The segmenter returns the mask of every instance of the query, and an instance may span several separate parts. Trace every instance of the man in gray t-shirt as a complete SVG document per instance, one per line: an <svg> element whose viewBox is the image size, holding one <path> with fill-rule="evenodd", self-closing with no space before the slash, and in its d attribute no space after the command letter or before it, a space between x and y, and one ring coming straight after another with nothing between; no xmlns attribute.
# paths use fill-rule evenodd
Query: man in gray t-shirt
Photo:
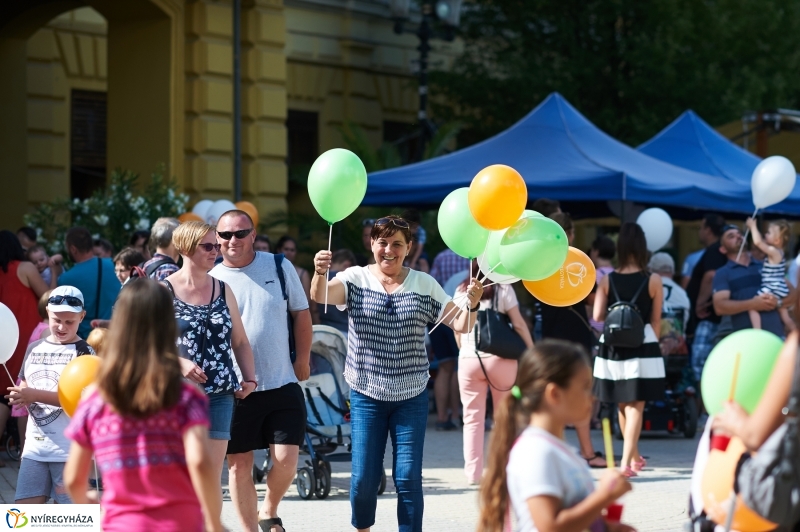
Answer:
<svg viewBox="0 0 800 532"><path fill-rule="evenodd" d="M228 284L236 297L246 333L252 347L255 362L256 388L246 399L236 401L227 456L228 461L231 495L244 529L283 532L283 526L277 515L278 505L294 479L300 446L304 439L306 416L304 397L298 381L308 379L312 329L309 305L295 268L285 258L281 264L288 299L284 301L274 254L254 251L255 229L251 219L244 211L232 210L222 215L217 223L217 237L224 260L208 273ZM268 448L274 465L268 474L266 495L263 505L257 510L257 494L252 478L253 450ZM290 358L287 310L292 315L296 354L296 360L293 365Z"/></svg>

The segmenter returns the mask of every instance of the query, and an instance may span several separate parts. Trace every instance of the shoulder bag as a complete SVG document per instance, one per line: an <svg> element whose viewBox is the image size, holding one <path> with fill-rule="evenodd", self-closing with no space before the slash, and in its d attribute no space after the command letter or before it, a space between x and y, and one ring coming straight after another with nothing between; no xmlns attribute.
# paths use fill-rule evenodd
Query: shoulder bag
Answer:
<svg viewBox="0 0 800 532"><path fill-rule="evenodd" d="M766 519L790 529L800 521L800 434L798 428L798 408L800 408L800 352L797 352L793 385L788 404L782 411L787 420L766 440L755 455L745 459L740 463L736 478L736 491L741 494L742 499L747 506Z"/></svg>
<svg viewBox="0 0 800 532"><path fill-rule="evenodd" d="M508 359L518 360L526 349L526 345L518 333L514 330L508 315L497 311L497 289L495 289L492 301L492 308L477 311L477 322L474 329L476 349L480 351Z"/></svg>

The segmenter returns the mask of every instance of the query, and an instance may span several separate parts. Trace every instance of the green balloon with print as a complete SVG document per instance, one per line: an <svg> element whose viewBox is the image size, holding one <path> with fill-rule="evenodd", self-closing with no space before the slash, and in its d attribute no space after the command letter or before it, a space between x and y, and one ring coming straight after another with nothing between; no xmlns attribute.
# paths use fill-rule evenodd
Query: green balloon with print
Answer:
<svg viewBox="0 0 800 532"><path fill-rule="evenodd" d="M524 215L513 225L507 229L500 243L499 252L501 263L509 273L524 280L533 281L540 280L548 277L559 270L567 256L568 250L568 240L566 234L559 224L548 218L533 216L528 217Z"/></svg>

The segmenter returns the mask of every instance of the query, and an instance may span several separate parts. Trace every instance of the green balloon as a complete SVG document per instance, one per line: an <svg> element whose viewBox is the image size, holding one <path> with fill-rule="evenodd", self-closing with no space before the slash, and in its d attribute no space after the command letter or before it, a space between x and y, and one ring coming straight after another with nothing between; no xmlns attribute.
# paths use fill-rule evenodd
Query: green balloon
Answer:
<svg viewBox="0 0 800 532"><path fill-rule="evenodd" d="M507 230L500 243L500 258L503 265L510 274L525 280L534 281L546 278L558 271L565 261L568 251L568 240L566 234L559 224L549 218L539 217L528 217L524 216Z"/></svg>
<svg viewBox="0 0 800 532"><path fill-rule="evenodd" d="M500 258L500 245L503 237L507 229L503 229L496 231L491 231L486 244L484 255L486 267L490 269L494 273L501 275L510 275L507 269L504 267Z"/></svg>
<svg viewBox="0 0 800 532"><path fill-rule="evenodd" d="M479 225L470 212L468 200L468 187L453 190L443 201L438 212L438 228L441 236L446 245L456 254L469 259L476 258L484 251L490 231Z"/></svg>
<svg viewBox="0 0 800 532"><path fill-rule="evenodd" d="M536 211L525 209L522 214L521 218L529 218L533 217L542 218L546 218L544 215Z"/></svg>
<svg viewBox="0 0 800 532"><path fill-rule="evenodd" d="M740 353L740 360L733 400L750 413L756 408L767 385L773 369L783 345L782 341L775 334L759 329L744 329L731 334L718 343L711 352L704 366L701 381L702 398L709 415L715 415L723 409L724 403L729 400L736 357Z"/></svg>
<svg viewBox="0 0 800 532"><path fill-rule="evenodd" d="M365 196L367 185L367 172L361 160L352 152L345 149L336 148L327 151L318 157L309 171L307 186L310 200L321 217L331 224L342 220L354 212Z"/></svg>

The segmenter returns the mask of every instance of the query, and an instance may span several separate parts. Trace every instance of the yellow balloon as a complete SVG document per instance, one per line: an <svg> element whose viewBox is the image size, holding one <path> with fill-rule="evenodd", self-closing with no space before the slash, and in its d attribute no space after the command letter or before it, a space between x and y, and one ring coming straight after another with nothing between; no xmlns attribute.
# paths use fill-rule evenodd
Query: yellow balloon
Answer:
<svg viewBox="0 0 800 532"><path fill-rule="evenodd" d="M247 213L251 218L255 227L257 228L259 223L259 214L257 209L253 203L246 201L241 201L235 203L236 208Z"/></svg>
<svg viewBox="0 0 800 532"><path fill-rule="evenodd" d="M58 395L61 406L68 416L72 417L80 401L83 390L95 380L102 360L98 356L84 355L74 359L65 366L59 378L58 385Z"/></svg>
<svg viewBox="0 0 800 532"><path fill-rule="evenodd" d="M178 220L182 223L190 221L197 221L201 222L205 221L201 217L194 213L190 212L186 212L178 216Z"/></svg>
<svg viewBox="0 0 800 532"><path fill-rule="evenodd" d="M742 441L734 437L730 441L725 452L713 448L710 452L701 483L705 510L709 518L719 525L725 523L730 503L730 496L733 490L735 472L739 460L746 449ZM737 496L737 501L732 524L732 529L740 532L766 532L776 529L777 525L761 517L745 505L741 498Z"/></svg>
<svg viewBox="0 0 800 532"><path fill-rule="evenodd" d="M596 272L594 264L584 252L573 247L569 247L567 257L560 269L548 278L536 281L523 280L523 285L532 295L544 304L557 307L567 307L582 301L591 293L596 281Z"/></svg>
<svg viewBox="0 0 800 532"><path fill-rule="evenodd" d="M527 199L527 189L524 179L515 169L505 165L492 165L481 170L473 179L469 188L468 201L471 214L478 224L487 229L494 231L508 228L516 222L524 212Z"/></svg>

